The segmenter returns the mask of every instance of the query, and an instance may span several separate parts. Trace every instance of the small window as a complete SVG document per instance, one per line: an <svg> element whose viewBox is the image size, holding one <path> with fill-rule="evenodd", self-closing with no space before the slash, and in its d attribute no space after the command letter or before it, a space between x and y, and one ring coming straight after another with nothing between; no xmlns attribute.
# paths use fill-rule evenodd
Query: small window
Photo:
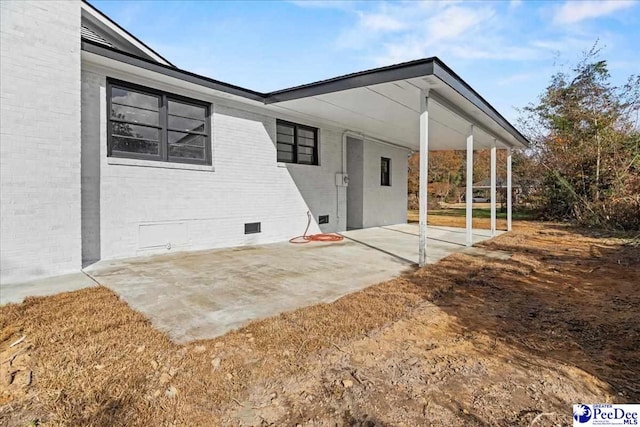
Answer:
<svg viewBox="0 0 640 427"><path fill-rule="evenodd" d="M318 223L321 224L328 224L329 222L329 215L320 215L319 218Z"/></svg>
<svg viewBox="0 0 640 427"><path fill-rule="evenodd" d="M255 223L245 223L244 226L244 234L251 234L260 233L261 231L261 225L260 221Z"/></svg>
<svg viewBox="0 0 640 427"><path fill-rule="evenodd" d="M108 137L108 156L123 157L170 162L190 163L211 165L209 110L209 103L194 100L144 87L114 80L109 80L108 87L109 128Z"/></svg>
<svg viewBox="0 0 640 427"><path fill-rule="evenodd" d="M315 128L279 120L277 122L277 162L294 163L312 165L318 165L318 128Z"/></svg>
<svg viewBox="0 0 640 427"><path fill-rule="evenodd" d="M390 180L391 172L391 159L389 158L382 157L381 160L381 185L384 186L391 186L391 178Z"/></svg>

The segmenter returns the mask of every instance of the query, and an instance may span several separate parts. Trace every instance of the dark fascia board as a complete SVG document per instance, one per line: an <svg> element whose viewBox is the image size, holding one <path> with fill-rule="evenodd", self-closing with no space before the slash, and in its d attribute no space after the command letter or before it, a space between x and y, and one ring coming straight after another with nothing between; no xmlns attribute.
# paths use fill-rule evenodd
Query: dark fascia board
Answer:
<svg viewBox="0 0 640 427"><path fill-rule="evenodd" d="M443 62L435 57L434 73L433 74L453 89L501 126L505 130L513 135L519 142L528 147L530 143L526 137L524 136L510 123L490 104L469 85L459 76Z"/></svg>
<svg viewBox="0 0 640 427"><path fill-rule="evenodd" d="M106 19L115 26L124 32L133 39L139 43L144 46L172 67L176 67L172 63L165 58L134 35L121 26L116 22L97 8L91 4L88 0L82 0L84 4L88 5L91 9Z"/></svg>
<svg viewBox="0 0 640 427"><path fill-rule="evenodd" d="M432 57L351 74L273 92L266 94L266 104L274 103L297 99L393 81L433 75L437 77L486 114L524 145L529 147L529 141L492 106L459 76L437 57Z"/></svg>
<svg viewBox="0 0 640 427"><path fill-rule="evenodd" d="M217 90L267 104L275 103L388 82L432 75L437 77L486 114L524 145L529 147L529 141L492 106L445 64L437 56L346 75L313 83L268 93L262 93L226 83L160 63L90 41L83 38L82 43L82 50L172 77Z"/></svg>
<svg viewBox="0 0 640 427"><path fill-rule="evenodd" d="M219 81L170 66L158 63L158 62L141 57L82 38L81 46L82 50L91 53L151 71L155 72L219 91L261 102L265 102L265 94L253 91Z"/></svg>
<svg viewBox="0 0 640 427"><path fill-rule="evenodd" d="M286 89L268 93L266 101L267 104L280 102L340 91L377 84L429 75L433 73L434 58L428 58L364 71L363 71Z"/></svg>

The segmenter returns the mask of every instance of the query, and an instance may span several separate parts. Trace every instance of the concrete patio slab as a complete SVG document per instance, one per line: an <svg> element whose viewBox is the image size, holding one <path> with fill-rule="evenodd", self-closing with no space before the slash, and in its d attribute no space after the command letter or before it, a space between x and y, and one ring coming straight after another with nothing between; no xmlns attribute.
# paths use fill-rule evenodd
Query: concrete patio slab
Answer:
<svg viewBox="0 0 640 427"><path fill-rule="evenodd" d="M419 256L418 252L419 236L418 224L413 223L347 231L342 235L351 240L381 251L387 252L390 256L394 256L417 265ZM465 245L466 234L464 229L452 227L427 226L427 263L434 263L454 252L469 251L477 250L479 248L470 248ZM492 238L489 230L478 229L473 231L473 244ZM503 234L499 230L496 235Z"/></svg>
<svg viewBox="0 0 640 427"><path fill-rule="evenodd" d="M176 343L216 337L256 319L264 318L314 304L331 302L345 295L414 270L417 262L418 232L417 224L403 224L394 226L344 232L345 240L338 243L311 243L299 245L285 243L248 247L180 253L113 261L102 261L84 270L100 283L118 293L132 308L141 312L150 318L154 326L167 333ZM462 243L465 237L463 230L443 227L429 227L429 251L428 262L432 263L452 253L468 249ZM482 229L474 237L474 242L490 238Z"/></svg>

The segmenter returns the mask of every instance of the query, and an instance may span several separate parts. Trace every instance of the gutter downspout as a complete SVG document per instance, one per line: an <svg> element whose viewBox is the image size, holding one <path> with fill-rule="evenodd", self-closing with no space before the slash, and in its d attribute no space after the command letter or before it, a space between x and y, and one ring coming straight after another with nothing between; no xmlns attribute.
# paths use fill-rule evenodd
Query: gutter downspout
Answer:
<svg viewBox="0 0 640 427"><path fill-rule="evenodd" d="M341 173L343 177L346 172L347 168L346 161L347 161L346 157L347 151L346 153L347 148L346 146L347 142L347 138L349 131L345 130L342 135L341 142L342 142L341 147L342 151L341 156ZM338 225L340 224L341 215L340 214L340 186L336 185L336 210ZM346 202L346 194L345 196L345 204ZM345 222L345 230L347 229Z"/></svg>

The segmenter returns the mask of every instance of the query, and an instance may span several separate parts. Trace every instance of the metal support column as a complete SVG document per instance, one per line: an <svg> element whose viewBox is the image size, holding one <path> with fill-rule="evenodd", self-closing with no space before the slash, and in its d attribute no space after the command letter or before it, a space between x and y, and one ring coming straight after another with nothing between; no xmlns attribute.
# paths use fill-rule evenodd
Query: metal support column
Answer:
<svg viewBox="0 0 640 427"><path fill-rule="evenodd" d="M467 142L466 163L466 246L472 246L473 242L472 216L473 198L473 144L474 146L473 135L474 126L472 124L469 129L469 134L466 141Z"/></svg>
<svg viewBox="0 0 640 427"><path fill-rule="evenodd" d="M494 140L491 149L490 176L490 200L491 204L490 208L491 212L491 223L490 221L491 236L495 236L497 227L496 226L496 185L496 157L497 155L496 140Z"/></svg>
<svg viewBox="0 0 640 427"><path fill-rule="evenodd" d="M427 241L426 231L427 227L428 175L428 148L429 144L428 127L428 110L429 104L428 91L421 91L420 96L420 162L419 201L419 267L426 265Z"/></svg>
<svg viewBox="0 0 640 427"><path fill-rule="evenodd" d="M511 148L507 148L507 230L510 231L512 230L512 155Z"/></svg>

